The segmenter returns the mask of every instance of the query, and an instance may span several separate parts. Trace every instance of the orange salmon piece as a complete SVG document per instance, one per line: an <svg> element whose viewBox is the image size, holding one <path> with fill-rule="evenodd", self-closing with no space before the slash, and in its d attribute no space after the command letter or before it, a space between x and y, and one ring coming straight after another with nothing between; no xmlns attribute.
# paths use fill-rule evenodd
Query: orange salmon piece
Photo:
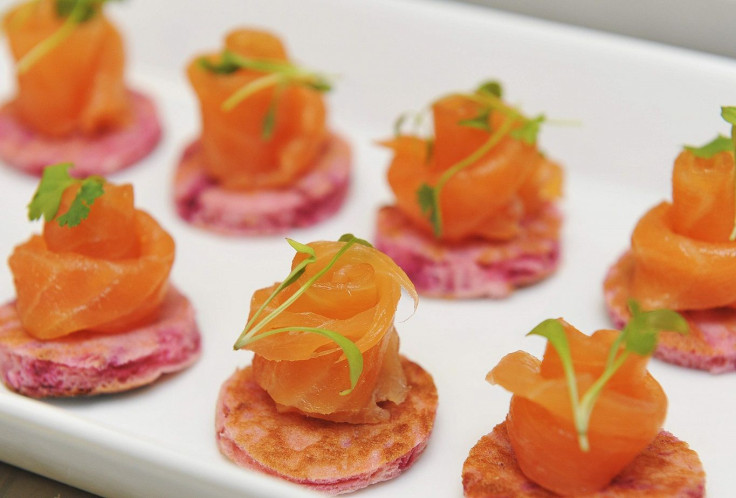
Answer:
<svg viewBox="0 0 736 498"><path fill-rule="evenodd" d="M692 152L685 150L676 159L672 175L673 205L671 216L673 231L681 235L705 242L727 242L734 226L735 198L734 158L731 152L721 152L708 159L696 157Z"/></svg>
<svg viewBox="0 0 736 498"><path fill-rule="evenodd" d="M302 332L283 333L258 340L245 347L256 353L253 364L254 377L274 400L282 411L298 411L311 416L339 422L366 423L385 421L389 413L377 403L388 400L398 403L405 399L407 387L398 356L398 337L393 327L394 314L403 287L416 297L413 286L401 269L387 256L372 248L356 244L343 254L329 271L319 279L300 297L267 325L264 331L291 326L319 327L339 333L353 341L363 353L364 369L357 386L350 394L342 396L338 393L350 387L347 361L339 348L330 340L320 335ZM263 311L261 317L277 308L303 284L328 263L342 246L342 242L316 242L309 245L316 251L318 261L307 266L305 273L293 284L280 293ZM251 302L251 316L274 290L275 286L256 291ZM292 268L306 256L297 253Z"/></svg>
<svg viewBox="0 0 736 498"><path fill-rule="evenodd" d="M631 264L630 281L626 282L631 294L645 309L704 310L713 308L733 306L736 302L736 242L729 240L734 224L734 214L736 210L734 160L732 152L721 152L710 158L696 157L690 150L684 150L675 161L672 178L672 203L663 202L651 209L638 222L631 236ZM622 285L620 281L606 283L607 290Z"/></svg>
<svg viewBox="0 0 736 498"><path fill-rule="evenodd" d="M197 56L187 67L187 74L199 100L202 119L201 145L208 173L227 189L246 190L284 187L309 170L328 139L325 103L317 90L291 84L277 90L275 85L268 86L247 97L234 108L227 111L222 109L222 104L242 87L269 74L244 68L230 74L216 74L201 67ZM279 39L270 33L254 30L237 30L226 36L225 48L246 58L287 61L286 51ZM263 137L264 121L274 99L277 99L273 132L269 138ZM206 55L207 59L214 63L218 62L218 55Z"/></svg>
<svg viewBox="0 0 736 498"><path fill-rule="evenodd" d="M100 11L90 19L77 25L71 34L49 53L34 64L25 72L17 75L18 92L11 104L19 119L34 130L49 136L64 136L77 132L93 134L125 125L131 118L131 105L123 80L125 57L121 35ZM22 4L10 11L3 20L3 28L8 37L11 51L16 62L41 42L54 34L66 20L57 15L54 0L41 0L34 5Z"/></svg>
<svg viewBox="0 0 736 498"><path fill-rule="evenodd" d="M638 454L651 442L658 433L666 415L667 399L658 383L645 370L646 359L632 355L604 388L593 409L588 430L591 451L583 452L579 447L568 389L557 352L549 346L542 361L524 352L513 353L504 357L486 379L514 393L507 419L509 435L520 467L526 476L541 486L560 494L579 495L595 491L604 487ZM586 336L567 323L562 322L570 345L580 396L590 387L604 369L609 347L616 335L611 331L599 331L591 336Z"/></svg>
<svg viewBox="0 0 736 498"><path fill-rule="evenodd" d="M440 194L440 206L443 223L442 240L458 241L476 237L492 240L508 240L518 235L522 218L540 207L544 202L558 197L561 193L561 168L544 159L534 147L506 135L496 146L472 165L453 176L445 185ZM444 172L469 156L482 146L489 136L487 131L462 125L461 121L476 118L480 110L480 105L461 95L452 95L436 101L432 108L436 138L432 144L417 137L404 135L383 144L394 150L394 157L389 167L388 181L396 197L399 208L419 227L427 233L432 233L432 227L417 201L417 191L423 183L435 186ZM508 119L500 112L491 112L489 119L490 130L498 129Z"/></svg>
<svg viewBox="0 0 736 498"><path fill-rule="evenodd" d="M631 240L632 252L635 262L631 283L631 295L646 309L665 308L677 310L697 310L732 305L736 300L736 242L706 242L676 233L673 226L673 209L670 203L662 203L653 208L640 219L635 228Z"/></svg>
<svg viewBox="0 0 736 498"><path fill-rule="evenodd" d="M13 274L17 295L17 310L24 328L30 334L39 339L54 339L82 330L109 332L123 331L140 324L155 314L168 288L168 277L174 258L174 241L148 213L133 208L131 186L117 186L105 183L105 193L93 203L89 217L76 227L60 227L54 222L46 224L43 235L35 235L28 241L16 247L8 261ZM65 193L60 214L71 200L75 192L70 188Z"/></svg>

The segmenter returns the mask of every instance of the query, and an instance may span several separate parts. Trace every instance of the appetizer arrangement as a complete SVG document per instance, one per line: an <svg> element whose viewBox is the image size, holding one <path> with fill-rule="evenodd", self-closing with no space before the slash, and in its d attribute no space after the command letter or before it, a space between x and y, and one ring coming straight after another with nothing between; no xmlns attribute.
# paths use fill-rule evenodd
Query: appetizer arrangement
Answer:
<svg viewBox="0 0 736 498"><path fill-rule="evenodd" d="M433 427L438 395L431 376L418 365L399 355L399 339L393 323L402 287L417 299L412 283L392 260L362 240L346 234L336 242L316 242L306 245L289 240L296 253L289 276L282 282L254 292L248 323L234 346L254 351L253 365L236 371L221 387L217 406L216 433L220 451L236 463L330 494L344 493L396 477L413 464L425 448Z"/></svg>
<svg viewBox="0 0 736 498"><path fill-rule="evenodd" d="M78 180L69 175L72 164L60 164L46 168L29 208L29 219L46 219L42 233L15 247L8 260L17 294L16 300L0 306L0 377L8 388L31 397L58 397L118 392L149 384L163 374L181 370L192 364L200 355L200 336L190 301L170 284L168 278L174 260L175 242L149 214L135 208L132 185L113 185L99 176Z"/></svg>
<svg viewBox="0 0 736 498"><path fill-rule="evenodd" d="M325 105L321 93L330 89L327 77L298 66L289 61L284 46L276 36L263 31L240 29L227 34L223 52L195 58L187 67L187 74L199 100L202 120L201 136L187 147L177 168L175 180L175 200L178 213L185 220L200 227L230 234L265 234L282 232L292 228L312 225L336 213L345 198L350 181L350 147L344 140L327 129Z"/></svg>
<svg viewBox="0 0 736 498"><path fill-rule="evenodd" d="M130 165L147 155L159 142L161 129L153 103L144 95L128 88L124 81L124 49L120 34L104 15L103 7L107 0L29 0L14 7L3 18L2 25L16 63L17 94L0 108L0 159L9 165L31 174L40 175L46 165L66 161L73 163L72 175L79 177L108 174Z"/></svg>
<svg viewBox="0 0 736 498"><path fill-rule="evenodd" d="M467 298L476 297L504 298L518 287L528 285L549 276L558 266L561 216L555 204L561 194L562 172L560 167L539 152L536 142L543 115L530 119L503 101L501 86L496 82L487 82L471 93L452 93L431 103L434 136L427 138L401 131L406 120L398 120L394 138L382 143L394 153L388 172L388 181L396 197L396 205L383 207L377 215L376 247L388 254L405 270L420 293L431 296Z"/></svg>
<svg viewBox="0 0 736 498"><path fill-rule="evenodd" d="M612 320L619 327L631 318L625 303L633 297L646 309L665 308L679 310L689 323L691 332L687 337L664 331L654 356L672 363L717 373L736 370L736 267L736 177L734 159L734 142L736 138L736 107L723 107L721 116L732 125L731 138L720 136L702 147L686 147L675 160L672 178L672 202L663 202L648 211L638 222L631 237L631 248L610 269L604 281L605 300Z"/></svg>
<svg viewBox="0 0 736 498"><path fill-rule="evenodd" d="M698 456L689 446L661 428L666 414L667 399L660 385L646 370L648 359L655 347L658 333L662 329L685 333L688 324L680 315L667 310L643 311L632 301L631 319L623 331L599 330L589 337L561 319L544 321L529 333L549 340L542 361L521 350L505 356L486 378L492 384L498 384L513 393L507 418L479 441L471 451L463 466L463 488L467 497L520 496L536 497L565 495L645 497L650 496L704 496L705 476Z"/></svg>

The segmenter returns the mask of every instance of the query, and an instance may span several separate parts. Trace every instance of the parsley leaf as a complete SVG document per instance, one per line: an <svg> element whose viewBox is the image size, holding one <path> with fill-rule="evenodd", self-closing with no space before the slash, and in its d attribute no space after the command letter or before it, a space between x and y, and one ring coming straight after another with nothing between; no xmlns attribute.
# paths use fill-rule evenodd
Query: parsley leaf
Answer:
<svg viewBox="0 0 736 498"><path fill-rule="evenodd" d="M337 240L340 242L353 242L373 249L373 245L371 243L364 239L359 238L350 233L345 233Z"/></svg>
<svg viewBox="0 0 736 498"><path fill-rule="evenodd" d="M726 151L734 151L734 146L731 139L719 134L716 138L701 147L689 146L683 147L697 157L707 159L711 158L717 154Z"/></svg>
<svg viewBox="0 0 736 498"><path fill-rule="evenodd" d="M81 221L87 218L90 212L90 208L94 201L104 193L104 190L101 182L93 181L91 182L82 182L81 188L71 204L67 212L58 217L57 221L60 226L66 226L73 227L79 225Z"/></svg>
<svg viewBox="0 0 736 498"><path fill-rule="evenodd" d="M503 91L502 86L500 82L494 80L490 80L481 84L476 90L476 94L495 97L499 99L502 98Z"/></svg>
<svg viewBox="0 0 736 498"><path fill-rule="evenodd" d="M74 166L70 163L62 163L55 165L49 166L44 169L40 183L28 207L28 216L31 221L36 220L42 217L48 222L56 219L60 226L66 226L73 227L79 225L89 214L90 208L96 199L104 193L104 180L100 177L92 177L82 180L72 178L67 171ZM80 189L66 213L56 218L61 202L64 191L69 187L76 184L81 184Z"/></svg>
<svg viewBox="0 0 736 498"><path fill-rule="evenodd" d="M490 108L482 108L476 117L469 119L460 120L458 124L462 126L479 129L484 131L491 132L491 128L489 124L489 120L491 111Z"/></svg>
<svg viewBox="0 0 736 498"><path fill-rule="evenodd" d="M229 58L228 55L231 51L225 50L222 54L219 61L216 63L205 57L201 57L197 62L201 68L216 74L231 74L240 69L240 66Z"/></svg>
<svg viewBox="0 0 736 498"><path fill-rule="evenodd" d="M438 193L436 189L425 183L423 183L416 192L417 197L417 201L423 214L427 216L433 228L433 232L436 237L440 236L442 232L442 224L439 204Z"/></svg>
<svg viewBox="0 0 736 498"><path fill-rule="evenodd" d="M625 350L644 356L652 354L656 347L659 331L664 330L682 333L688 333L688 325L686 320L676 312L669 310L642 311L639 305L635 301L631 300L628 305L632 316L622 333Z"/></svg>
<svg viewBox="0 0 736 498"><path fill-rule="evenodd" d="M514 138L523 142L529 145L534 145L536 144L541 125L547 118L542 114L534 118L525 120L522 127L511 130L509 134Z"/></svg>
<svg viewBox="0 0 736 498"><path fill-rule="evenodd" d="M732 106L722 106L721 109L721 115L724 120L730 124L736 126L736 107Z"/></svg>
<svg viewBox="0 0 736 498"><path fill-rule="evenodd" d="M43 216L47 222L54 219L60 206L62 195L65 189L75 183L68 173L68 171L73 165L70 163L64 163L46 167L43 172L41 180L33 197L28 206L28 216L31 221L39 219Z"/></svg>
<svg viewBox="0 0 736 498"><path fill-rule="evenodd" d="M59 17L69 17L77 8L78 10L77 18L79 23L85 22L91 19L94 15L98 13L100 8L107 0L56 0L56 12Z"/></svg>

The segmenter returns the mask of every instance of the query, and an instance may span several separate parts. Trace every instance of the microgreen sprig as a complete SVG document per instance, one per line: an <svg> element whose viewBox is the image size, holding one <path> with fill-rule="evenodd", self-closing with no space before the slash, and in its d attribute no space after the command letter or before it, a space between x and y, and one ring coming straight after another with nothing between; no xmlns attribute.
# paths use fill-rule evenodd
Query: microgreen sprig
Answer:
<svg viewBox="0 0 736 498"><path fill-rule="evenodd" d="M302 85L320 92L325 92L331 90L331 82L326 75L305 69L286 61L245 57L225 48L220 57L219 62L215 63L204 57L197 61L202 68L213 73L226 75L231 74L241 69L245 69L263 72L267 74L243 86L224 101L221 107L223 111L231 111L250 96L263 89L274 86L276 87L276 91L263 122L262 136L265 140L271 137L275 124L275 118L280 94L288 84L295 84Z"/></svg>
<svg viewBox="0 0 736 498"><path fill-rule="evenodd" d="M82 180L71 177L68 172L73 165L68 162L50 166L44 169L40 183L28 207L28 216L30 220L36 220L42 217L48 222L55 219L60 226L75 227L88 217L91 207L95 200L104 193L104 178L97 176L91 176ZM56 218L59 209L64 191L69 187L76 184L81 184L80 188L67 211Z"/></svg>
<svg viewBox="0 0 736 498"><path fill-rule="evenodd" d="M292 331L314 333L328 338L337 344L342 350L348 362L351 387L339 393L345 395L350 394L357 384L363 369L363 361L362 354L356 344L347 338L336 332L321 328L292 326L274 329L259 333L264 327L293 303L333 266L341 256L356 244L372 247L370 243L351 234L344 234L339 240L343 245L326 265L307 281L279 306L264 317L258 321L266 308L279 293L296 282L305 272L307 266L316 262L317 258L314 248L291 239L286 240L298 253L307 255L277 287L256 311L246 325L234 345L234 349L238 350L260 339L273 335Z"/></svg>
<svg viewBox="0 0 736 498"><path fill-rule="evenodd" d="M579 447L584 452L589 451L588 429L591 416L597 400L606 384L632 353L644 356L651 355L656 347L659 331L664 330L687 334L689 328L686 320L676 312L669 310L642 311L640 307L635 301L631 300L629 306L632 316L626 326L611 346L603 373L588 389L583 395L579 398L575 371L569 345L562 325L558 320L548 319L536 326L528 335L537 335L547 338L559 355L565 376L573 412L573 419L577 434Z"/></svg>
<svg viewBox="0 0 736 498"><path fill-rule="evenodd" d="M721 106L721 116L725 121L731 125L731 129L730 138L719 134L716 138L704 145L699 147L691 146L684 146L684 148L699 158L709 159L722 152L730 152L736 155L736 107L732 106ZM735 215L733 228L728 240L732 241L736 240L736 213ZM734 176L734 190L736 193L736 173ZM736 169L736 160L734 163Z"/></svg>
<svg viewBox="0 0 736 498"><path fill-rule="evenodd" d="M55 0L57 16L66 18L61 27L48 37L35 46L23 56L17 65L18 72L22 74L26 72L41 59L59 45L74 32L77 26L91 19L101 8L106 3L112 0Z"/></svg>
<svg viewBox="0 0 736 498"><path fill-rule="evenodd" d="M416 191L417 201L422 212L431 223L435 237L441 237L443 230L443 223L440 205L440 197L443 188L452 177L476 162L501 142L504 136L508 134L514 138L528 144L532 145L536 143L541 123L545 121L544 114L531 119L525 117L517 109L507 105L501 100L502 92L502 85L496 81L482 83L473 94L456 94L480 104L480 110L474 118L458 121L459 125L482 130L489 133L489 137L478 149L443 172L436 184L432 186L427 183L422 183ZM496 130L492 130L489 123L491 112L500 112L507 117Z"/></svg>

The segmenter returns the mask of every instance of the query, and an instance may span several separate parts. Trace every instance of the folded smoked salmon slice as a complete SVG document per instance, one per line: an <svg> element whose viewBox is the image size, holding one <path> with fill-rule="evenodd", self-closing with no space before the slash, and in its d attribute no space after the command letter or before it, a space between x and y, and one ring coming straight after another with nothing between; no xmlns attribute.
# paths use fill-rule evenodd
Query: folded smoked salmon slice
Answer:
<svg viewBox="0 0 736 498"><path fill-rule="evenodd" d="M544 203L554 200L561 196L562 170L558 165L541 155L536 146L505 133L497 144L467 167L452 176L442 190L439 200L442 219L441 240L458 241L476 238L491 240L510 240L519 234L523 217L535 214ZM435 186L443 174L478 151L495 131L507 125L513 130L522 126L521 117L494 110L485 119L488 130L466 125L470 121L476 121L483 115L483 105L467 95L454 94L438 100L431 105L434 125L434 139L424 139L414 135L403 134L381 143L394 151L394 156L389 167L388 180L402 212L426 233L432 233L433 227L417 199L418 191L423 184Z"/></svg>
<svg viewBox="0 0 736 498"><path fill-rule="evenodd" d="M149 214L134 208L132 186L105 183L103 195L94 201L87 219L75 227L60 226L54 221L45 223L43 235L35 235L28 241L16 247L9 259L17 294L17 310L25 330L38 339L54 339L82 330L113 332L126 330L151 317L157 310L168 288L168 278L174 258L174 241ZM66 212L79 187L74 185L64 192L59 214Z"/></svg>
<svg viewBox="0 0 736 498"><path fill-rule="evenodd" d="M667 399L660 386L646 370L647 357L631 355L605 386L593 409L588 428L589 451L581 451L574 422L569 391L558 352L549 343L542 361L522 351L506 355L488 375L487 380L500 385L513 393L507 424L510 439L520 467L526 476L543 487L563 495L580 495L601 489L650 443L659 432L666 414ZM601 330L588 337L561 319L568 342L580 394L585 392L605 369L608 353L618 333L610 330Z"/></svg>
<svg viewBox="0 0 736 498"><path fill-rule="evenodd" d="M734 161L732 152L722 152L710 158L696 157L690 150L685 150L676 158L673 174L673 203L660 203L644 215L637 224L631 237L631 248L635 264L631 282L631 295L646 308L667 308L679 310L696 310L734 305L736 299L736 242L729 239L734 223Z"/></svg>
<svg viewBox="0 0 736 498"><path fill-rule="evenodd" d="M287 82L278 83L278 78L254 92L233 108L225 109L222 104L244 87L268 76L268 72L244 68L222 71L209 70L206 64L217 65L225 55L212 54L195 58L187 68L188 77L199 99L202 119L201 147L207 172L225 188L239 190L286 187L309 170L324 147L328 136L326 125L326 109L319 90ZM225 50L240 56L268 64L288 63L285 47L277 37L264 31L243 29L231 32L225 39ZM268 120L272 122L272 129L268 130Z"/></svg>
<svg viewBox="0 0 736 498"><path fill-rule="evenodd" d="M390 258L371 247L355 244L340 256L331 268L289 306L271 321L262 332L289 327L315 327L337 332L355 343L363 355L363 372L355 388L347 395L339 394L350 387L348 363L341 350L329 339L320 335L295 331L263 338L245 346L256 353L253 363L254 378L283 411L294 410L311 416L339 422L366 423L385 421L389 416L388 411L377 404L383 401L402 402L406 395L407 385L398 353L399 340L393 325L395 311L403 287L416 299L414 288L404 273ZM316 242L308 245L316 252L316 261L309 265L296 282L282 291L265 308L261 317L276 309L331 261L345 242ZM251 302L251 318L278 285L256 291ZM296 267L306 256L300 253L293 259L292 268Z"/></svg>
<svg viewBox="0 0 736 498"><path fill-rule="evenodd" d="M18 91L11 105L19 120L35 131L45 135L60 137L77 132L92 134L120 127L131 119L131 102L123 81L125 58L122 40L118 31L104 16L100 7L94 7L94 14L76 25L69 35L58 43L53 49L26 70L17 73ZM14 59L18 62L33 49L59 31L65 23L67 16L58 14L56 0L41 0L22 3L9 11L2 21Z"/></svg>

